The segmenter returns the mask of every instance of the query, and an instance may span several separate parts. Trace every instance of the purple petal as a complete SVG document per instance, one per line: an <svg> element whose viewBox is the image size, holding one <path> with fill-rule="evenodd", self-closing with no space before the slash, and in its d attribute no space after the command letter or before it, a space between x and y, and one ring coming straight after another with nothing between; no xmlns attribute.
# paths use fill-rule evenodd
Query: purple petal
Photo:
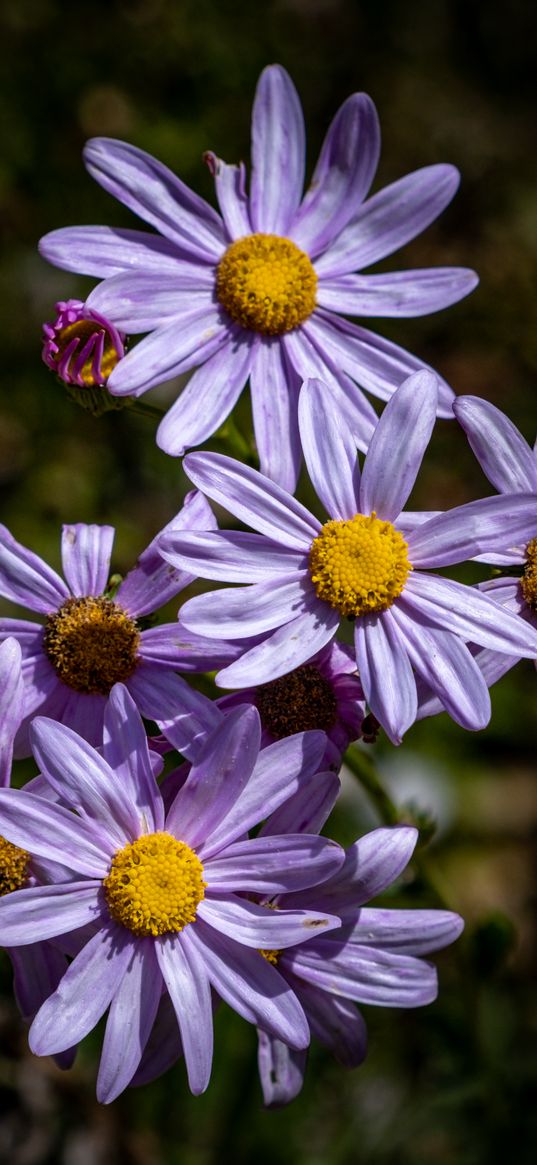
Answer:
<svg viewBox="0 0 537 1165"><path fill-rule="evenodd" d="M122 978L112 1000L106 1026L97 1083L97 1098L100 1103L110 1103L129 1085L138 1066L155 1019L161 995L162 981L155 953L155 944L151 938L137 938L132 945L131 956Z"/></svg>
<svg viewBox="0 0 537 1165"><path fill-rule="evenodd" d="M247 1021L261 1027L294 1048L305 1048L309 1042L309 1029L300 1003L277 970L257 952L244 947L224 935L205 925L200 918L190 929L189 938L197 947L205 963L210 980L220 996Z"/></svg>
<svg viewBox="0 0 537 1165"><path fill-rule="evenodd" d="M99 1020L108 1006L131 962L135 943L131 934L122 927L111 925L99 931L83 948L71 964L54 994L43 1004L32 1025L29 1036L30 1048L38 1055L47 1055L62 1051L77 1043L89 1033Z"/></svg>
<svg viewBox="0 0 537 1165"><path fill-rule="evenodd" d="M228 588L198 596L186 602L181 609L181 617L186 627L202 635L226 638L242 639L261 634L289 623L303 612L308 603L312 586L308 571L303 569L281 576L277 576L267 582L251 584L246 588Z"/></svg>
<svg viewBox="0 0 537 1165"><path fill-rule="evenodd" d="M490 697L485 679L466 645L456 636L447 631L427 626L425 620L409 617L402 607L394 606L392 614L401 634L412 665L441 700L442 705L452 718L464 728L474 731L484 728L489 723L491 712Z"/></svg>
<svg viewBox="0 0 537 1165"><path fill-rule="evenodd" d="M39 557L16 541L5 526L0 526L0 593L7 599L41 613L49 613L57 610L69 596L69 592L63 580Z"/></svg>
<svg viewBox="0 0 537 1165"><path fill-rule="evenodd" d="M338 366L327 353L314 343L315 332L308 334L305 326L282 337L282 345L285 349L289 365L294 369L301 382L310 379L317 379L327 386L335 406L347 425L358 448L365 452L369 445L373 433L378 422L378 418L372 406L358 387Z"/></svg>
<svg viewBox="0 0 537 1165"><path fill-rule="evenodd" d="M0 833L17 845L35 855L68 864L70 868L90 877L102 878L108 871L109 861L114 851L106 834L86 821L78 818L70 811L23 790L14 789L0 789Z"/></svg>
<svg viewBox="0 0 537 1165"><path fill-rule="evenodd" d="M388 400L396 388L412 373L422 371L432 372L437 378L439 391L437 416L453 420L452 404L454 397L453 391L441 377L422 360L390 341L331 313L318 309L303 328L306 333L323 354L344 372L348 373L361 387L381 399Z"/></svg>
<svg viewBox="0 0 537 1165"><path fill-rule="evenodd" d="M186 186L167 168L147 153L121 141L105 138L94 138L87 143L84 152L85 163L89 172L101 186L131 210L176 244L179 250L179 256L211 263L218 260L227 244L221 219L209 205Z"/></svg>
<svg viewBox="0 0 537 1165"><path fill-rule="evenodd" d="M195 576L228 582L253 583L268 581L276 575L289 575L304 569L307 563L304 553L297 553L268 539L264 535L232 530L213 533L195 532L186 534L173 532L163 536L160 545L162 556L174 566L181 567L187 562Z"/></svg>
<svg viewBox="0 0 537 1165"><path fill-rule="evenodd" d="M290 237L312 257L324 251L354 215L357 207L367 194L377 167L380 150L380 129L376 109L370 98L365 93L355 93L348 98L338 110L327 132L309 189L290 228Z"/></svg>
<svg viewBox="0 0 537 1165"><path fill-rule="evenodd" d="M204 749L209 735L221 726L223 715L216 702L209 699L177 676L172 678L177 681L177 690L178 694L173 713L169 719L162 719L157 722L171 746L192 762L197 763Z"/></svg>
<svg viewBox="0 0 537 1165"><path fill-rule="evenodd" d="M98 922L103 912L99 901L100 881L85 881L47 886L34 886L3 895L0 901L0 944L7 947L25 946L67 933L87 924ZM71 1047L75 1040L71 1040L65 1047Z"/></svg>
<svg viewBox="0 0 537 1165"><path fill-rule="evenodd" d="M139 396L152 387L171 379L208 359L229 340L229 327L217 306L210 305L202 309L196 308L181 316L180 327L177 320L158 328L142 340L117 364L108 381L107 387L113 395Z"/></svg>
<svg viewBox="0 0 537 1165"><path fill-rule="evenodd" d="M300 394L299 409L300 434L309 475L317 494L331 518L346 519L353 517L359 509L360 472L355 444L343 417L331 397L329 387L320 380L308 380L304 385Z"/></svg>
<svg viewBox="0 0 537 1165"><path fill-rule="evenodd" d="M334 806L340 789L340 781L333 772L318 772L310 781L305 781L294 795L286 799L285 803L271 814L261 827L258 837L292 833L315 833L321 830Z"/></svg>
<svg viewBox="0 0 537 1165"><path fill-rule="evenodd" d="M312 1034L323 1046L328 1048L340 1063L349 1068L357 1067L364 1061L367 1051L367 1031L364 1019L353 1002L334 994L330 994L306 981L298 978L300 961L299 952L293 955L294 974L289 972L289 981L297 993L304 1008ZM282 971L287 972L285 955L282 960Z"/></svg>
<svg viewBox="0 0 537 1165"><path fill-rule="evenodd" d="M276 64L264 69L258 81L252 114L252 141L251 146L252 168L250 202L250 215L253 231L286 236L300 201L304 180L305 158L305 133L301 105L293 83L285 70Z"/></svg>
<svg viewBox="0 0 537 1165"><path fill-rule="evenodd" d="M114 527L79 524L72 526L63 525L62 530L62 568L68 584L74 596L100 596L105 590L108 582L112 549L114 537Z"/></svg>
<svg viewBox="0 0 537 1165"><path fill-rule="evenodd" d="M103 279L124 272L178 273L191 267L180 260L177 247L166 239L146 232L107 226L74 226L53 231L44 236L39 243L39 250L42 256L54 265L66 270ZM200 277L207 271L206 278L212 279L212 274L206 266L199 266Z"/></svg>
<svg viewBox="0 0 537 1165"><path fill-rule="evenodd" d="M520 493L537 492L537 462L534 452L511 421L491 403L475 396L463 396L456 399L453 408L455 415L466 433L472 449L489 480L500 493Z"/></svg>
<svg viewBox="0 0 537 1165"><path fill-rule="evenodd" d="M227 688L256 686L285 674L302 664L333 639L340 622L340 614L324 602L313 597L308 600L307 607L302 614L263 640L217 674L216 682L219 687Z"/></svg>
<svg viewBox="0 0 537 1165"><path fill-rule="evenodd" d="M378 615L368 615L357 619L355 625L355 641L356 655L361 682L366 700L371 710L387 733L392 743L398 744L406 731L415 720L417 711L417 698L415 680L405 645L389 609Z"/></svg>
<svg viewBox="0 0 537 1165"><path fill-rule="evenodd" d="M414 374L402 383L388 403L373 435L363 468L360 496L360 511L366 514L374 512L383 520L394 521L402 510L411 492L434 427L438 398L436 377L424 370Z"/></svg>
<svg viewBox="0 0 537 1165"><path fill-rule="evenodd" d="M118 848L137 837L141 827L136 810L115 772L92 746L66 726L39 716L33 722L31 737L34 755L40 770L61 798L80 813L102 836L106 846Z"/></svg>
<svg viewBox="0 0 537 1165"><path fill-rule="evenodd" d="M142 632L140 646L140 658L148 663L154 664L184 672L200 672L213 671L236 659L241 653L241 644L212 639L202 636L198 636L188 630L179 621L173 624L162 624Z"/></svg>
<svg viewBox="0 0 537 1165"><path fill-rule="evenodd" d="M338 948L337 944L328 940L319 940L312 946L303 946L295 957L291 951L286 957L286 963L299 975L321 989L360 1002L383 1006L410 1007L421 1006L433 1001L437 995L437 975L434 967L417 958L381 950L371 950L364 946L348 942Z"/></svg>
<svg viewBox="0 0 537 1165"><path fill-rule="evenodd" d="M132 335L151 331L156 328L172 324L179 328L183 317L189 318L194 310L198 312L209 311L214 301L214 276L209 269L188 264L174 272L134 272L121 273L104 280L91 292L86 302L86 307L111 321L123 332Z"/></svg>
<svg viewBox="0 0 537 1165"><path fill-rule="evenodd" d="M317 731L308 731L274 742L260 752L250 777L230 806L227 816L213 830L203 847L204 860L208 860L245 834L262 819L266 818L297 792L319 769L324 751L326 738L324 733Z"/></svg>
<svg viewBox="0 0 537 1165"><path fill-rule="evenodd" d="M339 918L309 910L273 910L227 893L225 899L206 897L197 908L198 916L207 924L240 943L258 949L278 949L303 943L323 932L340 926Z"/></svg>
<svg viewBox="0 0 537 1165"><path fill-rule="evenodd" d="M286 358L285 348L278 337L273 338L266 336L257 344L250 373L250 388L255 436L261 472L291 493L295 490L301 465L301 449L297 419L297 404L300 381Z"/></svg>
<svg viewBox="0 0 537 1165"><path fill-rule="evenodd" d="M10 784L14 739L22 719L23 711L23 687L21 667L21 649L16 639L9 637L0 646L0 786L5 787Z"/></svg>
<svg viewBox="0 0 537 1165"><path fill-rule="evenodd" d="M451 200L459 184L459 173L452 165L438 164L420 169L389 185L366 201L332 245L315 263L320 278L335 276L367 267L397 250L423 231L442 211Z"/></svg>
<svg viewBox="0 0 537 1165"><path fill-rule="evenodd" d="M248 207L248 197L246 193L246 170L244 164L234 165L229 165L210 151L204 153L204 159L215 181L215 189L220 209L226 228L231 239L236 239L240 237L250 235L252 231Z"/></svg>
<svg viewBox="0 0 537 1165"><path fill-rule="evenodd" d="M207 860L204 866L211 892L223 890L257 892L264 894L297 890L317 884L333 874L342 863L344 855L340 847L328 839L297 833L291 833L284 836L259 837L234 843L214 858Z"/></svg>
<svg viewBox="0 0 537 1165"><path fill-rule="evenodd" d="M122 802L130 807L129 816L139 825L136 835L162 830L164 821L162 799L153 773L146 734L141 718L131 697L124 685L116 684L112 690L106 707L103 738L103 760L114 771L113 785L122 791Z"/></svg>
<svg viewBox="0 0 537 1165"><path fill-rule="evenodd" d="M499 610L498 604L480 591L446 578L415 572L409 579L404 594L398 601L411 617L416 613L435 626L443 627L467 641L511 655L516 654L521 658L533 658L537 656L537 631L517 615L511 613L504 607Z"/></svg>
<svg viewBox="0 0 537 1165"><path fill-rule="evenodd" d="M287 1104L299 1094L302 1088L306 1064L306 1052L293 1050L282 1041L258 1029L258 1068L265 1106L274 1108Z"/></svg>
<svg viewBox="0 0 537 1165"><path fill-rule="evenodd" d="M353 935L353 940L363 945L378 947L383 950L418 956L423 956L447 946L458 938L464 928L464 922L457 914L443 910L399 909L393 910L362 908Z"/></svg>
<svg viewBox="0 0 537 1165"><path fill-rule="evenodd" d="M351 919L355 919L357 908L382 893L402 874L411 858L418 839L418 830L411 826L380 827L363 836L347 850L345 863L338 872L322 889L322 901L329 904L328 908L341 915L350 912Z"/></svg>
<svg viewBox="0 0 537 1165"><path fill-rule="evenodd" d="M216 502L242 521L281 545L304 552L309 551L312 540L319 533L321 526L315 517L291 495L257 471L221 454L189 454L183 464L183 468L195 485Z"/></svg>
<svg viewBox="0 0 537 1165"><path fill-rule="evenodd" d="M188 384L161 422L157 432L157 443L162 450L173 456L182 456L186 448L201 444L221 426L232 410L248 378L257 340L256 335L241 329L229 329L228 342L206 359L202 366L195 371Z"/></svg>
<svg viewBox="0 0 537 1165"><path fill-rule="evenodd" d="M43 625L25 620L5 617L0 619L0 642L4 642L7 637L16 639L21 649L23 660L38 657L42 654L42 646L44 630Z"/></svg>
<svg viewBox="0 0 537 1165"><path fill-rule="evenodd" d="M192 768L185 784L179 791L167 816L165 829L194 847L202 847L207 839L210 843L212 834L226 817L251 775L259 753L261 731L258 710L251 707L238 709L221 718L216 728L208 737L198 761Z"/></svg>
<svg viewBox="0 0 537 1165"><path fill-rule="evenodd" d="M14 969L14 979L13 986L17 1005L25 1022L30 1023L40 1006L49 995L56 990L59 982L68 967L66 956L50 942L37 942L27 946L10 949L9 954Z"/></svg>
<svg viewBox="0 0 537 1165"><path fill-rule="evenodd" d="M131 1081L131 1086L137 1087L150 1082L172 1067L182 1055L182 1046L174 1008L168 995L164 994L161 999L155 1023L145 1048L139 1067Z"/></svg>
<svg viewBox="0 0 537 1165"><path fill-rule="evenodd" d="M537 528L537 494L505 494L471 502L440 514L421 525L410 534L408 541L410 560L415 567L438 567L463 561L478 553L506 551L519 542L524 544L533 537Z"/></svg>
<svg viewBox="0 0 537 1165"><path fill-rule="evenodd" d="M199 1095L207 1088L211 1073L213 1046L213 1021L209 973L202 953L194 942L190 941L191 926L179 935L166 935L157 940L155 946L158 963L176 1012L188 1074L189 1086L194 1095Z"/></svg>
<svg viewBox="0 0 537 1165"><path fill-rule="evenodd" d="M407 318L430 314L443 309L458 301L470 293L478 283L478 277L474 271L463 268L439 268L415 269L378 275L359 275L349 274L323 279L319 284L317 300L320 307L339 313L360 316Z"/></svg>

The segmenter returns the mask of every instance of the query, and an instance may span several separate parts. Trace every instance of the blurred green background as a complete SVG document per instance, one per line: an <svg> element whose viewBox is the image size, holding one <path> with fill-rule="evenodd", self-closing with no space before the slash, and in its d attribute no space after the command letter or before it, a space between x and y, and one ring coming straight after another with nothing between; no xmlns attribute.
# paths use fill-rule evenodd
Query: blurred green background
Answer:
<svg viewBox="0 0 537 1165"><path fill-rule="evenodd" d="M118 528L114 567L123 572L157 531L177 511L187 485L179 464L154 445L154 423L125 411L96 420L71 403L40 360L40 323L53 316L55 300L86 294L92 284L48 267L35 251L40 234L68 223L138 224L85 173L80 156L85 138L97 134L124 138L157 155L198 191L212 199L211 181L200 157L209 148L228 160L248 159L250 106L258 74L265 64L277 60L290 70L305 106L310 167L337 106L352 90L365 89L377 103L383 131L383 152L375 189L422 165L448 160L462 169L462 190L439 222L384 266L388 268L458 263L478 269L482 285L470 298L446 312L420 320L379 322L378 329L439 368L458 392L485 395L510 414L528 439L534 441L537 346L534 312L537 259L537 198L535 188L535 8L523 0L483 3L477 0L264 0L112 0L83 5L63 0L4 0L0 22L2 47L0 188L2 393L0 403L0 478L3 491L2 519L18 538L58 566L61 521L109 521ZM413 727L399 751L380 741L374 751L397 804L412 802L437 817L440 829L425 855L439 893L468 920L465 938L438 959L442 992L436 1005L412 1013L365 1009L370 1033L370 1055L363 1069L348 1074L314 1048L304 1093L287 1111L263 1112L256 1075L254 1031L223 1008L218 1016L215 1064L210 1091L198 1100L189 1096L182 1066L143 1091L130 1091L106 1109L93 1100L98 1035L88 1041L73 1072L63 1076L51 1062L30 1057L11 996L9 966L3 963L0 1009L0 1157L16 1165L214 1165L224 1159L259 1165L477 1165L514 1158L519 1165L535 1160L536 1008L532 977L535 967L535 868L531 858L537 820L535 749L537 690L533 664L524 662L494 689L492 726L474 737L442 717ZM454 423L439 423L414 498L418 507L447 507L491 492ZM349 778L333 830L345 841L377 822L374 812ZM436 906L438 899L416 871L395 901ZM174 397L169 385L153 395L163 403ZM246 399L239 417L247 432L250 424Z"/></svg>

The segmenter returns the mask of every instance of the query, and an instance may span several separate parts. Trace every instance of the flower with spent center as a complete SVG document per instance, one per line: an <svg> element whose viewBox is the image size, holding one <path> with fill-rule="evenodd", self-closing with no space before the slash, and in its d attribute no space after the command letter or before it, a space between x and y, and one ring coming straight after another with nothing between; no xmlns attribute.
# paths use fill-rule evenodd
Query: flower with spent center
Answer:
<svg viewBox="0 0 537 1165"><path fill-rule="evenodd" d="M237 649L189 635L175 623L143 628L143 620L176 595L191 581L192 575L174 570L164 563L153 541L119 585L110 587L109 576L114 530L108 526L78 524L63 527L61 550L65 581L41 559L18 543L4 527L0 527L0 594L44 616L44 625L12 618L0 618L0 639L10 635L19 641L23 656L24 718L16 737L16 756L29 754L28 727L37 711L70 725L95 744L101 742L104 711L109 692L116 682L125 682L143 715L160 723L196 701L196 695L175 671L208 670L236 657ZM192 528L213 528L216 522L204 497L193 491L171 525Z"/></svg>
<svg viewBox="0 0 537 1165"><path fill-rule="evenodd" d="M125 335L99 313L88 309L81 300L70 300L56 303L57 316L54 322L43 324L43 341L42 360L65 384L72 399L98 417L107 411L116 410L130 403L129 396L122 400L112 396L106 391L105 386L112 372L125 353Z"/></svg>
<svg viewBox="0 0 537 1165"><path fill-rule="evenodd" d="M440 514L407 533L404 510L434 425L437 398L436 379L426 371L410 376L390 399L375 431L360 475L354 442L324 383L310 380L302 389L299 410L301 437L310 478L330 518L324 524L283 489L258 472L218 454L190 454L183 467L198 488L240 520L253 526L259 534L173 532L160 540L161 551L170 563L206 578L251 585L198 596L182 606L179 621L197 633L238 640L260 635L261 640L216 676L221 687L249 687L272 681L300 666L333 639L343 617L353 622L357 669L367 704L395 744L417 715L416 675L423 678L455 721L470 729L482 728L491 716L488 687L465 642L471 641L507 654L532 658L537 650L537 632L508 611L498 620L498 608L489 597L465 585L429 573L429 569L464 561L477 553L504 551L511 542L527 539L536 530L537 498L529 494L488 498Z"/></svg>
<svg viewBox="0 0 537 1165"><path fill-rule="evenodd" d="M318 767L324 746L323 733L300 734L260 751L260 720L254 708L231 711L216 731L206 737L205 747L166 812L153 772L143 723L124 685L115 685L106 708L102 754L67 727L39 717L32 727L35 759L61 804L22 790L0 790L0 828L13 844L23 846L37 859L61 862L65 870L46 885L30 887L0 901L0 942L18 946L68 935L87 925L94 930L34 1020L30 1033L30 1047L39 1055L59 1053L80 1041L109 1009L97 1087L99 1100L109 1103L132 1081L154 1023L164 990L170 995L179 1028L191 1090L198 1094L207 1088L212 1064L212 988L241 1015L299 1050L309 1042L309 1029L300 1003L275 969L257 955L260 948L283 950L340 924L338 917L310 909L273 911L250 900L252 894L270 895L306 888L332 877L345 857L336 843L305 833L248 839L248 831L292 796Z"/></svg>
<svg viewBox="0 0 537 1165"><path fill-rule="evenodd" d="M157 443L174 457L205 441L225 420L249 378L256 440L262 471L291 492L295 487L301 458L296 401L301 382L308 377L322 377L360 448L366 449L378 418L361 388L384 400L421 362L394 344L341 317L402 317L428 314L458 301L475 287L477 276L464 268L437 268L372 275L355 273L388 256L426 228L453 198L459 174L451 165L432 165L409 175L367 199L378 161L380 134L375 106L366 94L352 94L339 109L326 135L310 186L304 195L305 133L300 101L289 75L278 65L265 68L257 86L252 119L252 171L249 196L245 190L245 169L205 155L214 178L221 216L150 155L121 141L94 139L84 149L88 171L104 188L161 234L103 227L73 227L55 231L41 239L40 252L55 265L103 280L88 297L87 306L130 334L149 333L113 370L108 383L111 394L138 396L155 385L195 368L189 384L158 427ZM437 414L451 418L452 390L441 381Z"/></svg>

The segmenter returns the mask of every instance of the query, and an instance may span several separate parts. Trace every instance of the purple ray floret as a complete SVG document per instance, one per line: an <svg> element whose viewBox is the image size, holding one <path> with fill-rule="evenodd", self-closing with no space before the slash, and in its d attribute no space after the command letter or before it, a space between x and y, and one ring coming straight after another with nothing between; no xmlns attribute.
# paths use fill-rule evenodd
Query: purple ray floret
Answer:
<svg viewBox="0 0 537 1165"><path fill-rule="evenodd" d="M108 1103L128 1085L136 1071L156 1017L163 991L168 992L177 1018L191 1090L196 1094L208 1087L212 1058L212 987L244 1017L300 1050L308 1044L309 1031L304 1012L293 992L258 951L271 946L282 950L339 925L338 917L308 908L275 912L252 900L252 896L298 891L332 877L345 858L335 842L304 833L248 839L248 831L266 815L268 802L275 810L317 770L325 743L323 733L307 733L279 743L274 785L266 790L271 748L260 751L260 722L255 708L231 711L215 732L207 736L206 746L166 813L152 770L143 723L125 686L115 685L106 710L104 746L101 754L69 728L39 717L32 727L34 755L44 777L61 800L57 803L23 790L0 790L0 832L38 860L61 863L63 870L47 884L22 889L0 901L0 944L21 947L90 927L90 935L33 1021L29 1044L37 1054L57 1054L81 1041L109 1007L97 1088L99 1099Z"/></svg>
<svg viewBox="0 0 537 1165"><path fill-rule="evenodd" d="M434 425L437 397L436 379L427 370L408 377L388 402L374 435L360 475L353 440L323 382L309 381L302 390L299 410L301 438L310 478L330 518L324 525L291 495L256 471L218 454L189 454L184 469L200 490L259 533L250 537L246 556L223 533L171 534L161 540L162 553L175 566L218 581L243 581L249 585L200 596L184 604L180 618L191 631L208 636L239 639L261 634L263 640L219 673L217 683L223 687L248 687L285 675L332 641L343 617L352 616L357 667L367 703L394 743L398 743L417 713L416 675L422 678L457 722L470 729L482 728L490 718L490 701L486 683L466 644L468 640L511 656L534 657L537 650L537 633L517 616L505 610L499 620L497 606L487 594L429 571L489 552L499 552L532 536L537 519L537 497L529 493L486 498L435 516L404 536L404 514L399 531L397 523L409 496ZM375 573L371 577L368 556L355 558L339 538L365 539L363 528L373 526ZM324 568L334 527L335 558ZM345 565L341 576L337 547L344 546Z"/></svg>
<svg viewBox="0 0 537 1165"><path fill-rule="evenodd" d="M148 333L116 366L107 384L111 394L137 396L157 384L195 368L191 381L161 423L156 439L163 450L175 456L204 441L224 422L249 378L257 446L263 472L291 491L295 487L301 458L296 406L300 382L309 377L322 377L362 450L368 446L377 418L361 388L384 400L422 361L363 326L348 322L340 314L358 317L405 317L427 314L457 302L476 286L476 273L462 268L438 268L363 275L363 269L393 253L426 228L448 204L458 187L458 173L451 165L435 164L410 174L368 198L380 154L380 133L376 110L369 96L356 92L343 103L330 125L309 187L304 194L305 129L298 95L286 70L276 65L265 68L259 80L252 114L252 175L247 195L244 166L228 165L211 153L205 156L213 175L220 215L149 154L124 142L103 138L91 140L85 148L86 167L99 184L159 233L96 226L64 228L42 238L40 252L55 265L103 280L91 293L86 305L129 334ZM452 390L442 381L439 386L438 415L451 418Z"/></svg>

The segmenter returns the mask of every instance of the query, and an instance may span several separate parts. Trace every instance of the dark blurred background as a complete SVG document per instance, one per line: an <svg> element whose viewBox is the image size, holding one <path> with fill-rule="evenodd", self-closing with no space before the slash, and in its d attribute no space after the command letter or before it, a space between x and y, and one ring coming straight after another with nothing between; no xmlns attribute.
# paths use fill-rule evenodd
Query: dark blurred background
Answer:
<svg viewBox="0 0 537 1165"><path fill-rule="evenodd" d="M41 321L53 318L55 300L88 293L91 283L46 266L35 251L39 235L65 224L140 225L90 180L80 160L84 140L97 133L126 139L155 154L210 200L211 180L200 159L206 148L231 161L249 157L249 116L256 80L264 65L277 60L290 70L305 106L310 167L335 109L353 89L367 90L379 106L384 148L375 189L433 161L451 161L463 172L461 190L440 221L384 266L393 267L460 264L477 268L482 284L471 297L448 311L419 320L379 322L377 329L437 366L459 392L483 395L505 410L533 443L536 426L537 349L534 294L537 263L535 91L536 8L523 0L490 0L275 0L113 0L83 4L58 0L3 0L0 30L2 49L0 191L2 245L0 452L2 519L17 537L59 566L59 525L64 521L109 521L118 528L114 567L122 572L180 505L187 485L180 466L154 445L154 421L122 411L96 420L72 404L40 360ZM315 1048L303 1096L284 1112L263 1112L256 1075L254 1031L223 1008L217 1018L217 1048L212 1084L204 1098L190 1098L181 1065L151 1087L129 1092L106 1109L93 1100L99 1034L88 1040L69 1075L29 1055L11 996L9 965L2 964L3 994L0 1001L0 1157L16 1165L214 1165L225 1159L260 1165L472 1165L514 1159L520 1165L535 1160L536 1009L532 977L535 967L533 845L537 820L535 741L537 686L534 666L526 661L495 686L491 727L474 737L442 717L413 727L399 751L380 741L375 756L396 801L431 811L440 826L425 855L436 892L416 873L393 901L427 906L445 900L468 919L465 938L439 958L440 1001L420 1013L366 1009L371 1050L364 1068L348 1074ZM439 423L414 498L420 508L451 506L491 492L454 423ZM349 778L333 830L345 842L379 820ZM174 393L169 386L155 394L164 404ZM246 401L239 418L247 432L250 423Z"/></svg>

